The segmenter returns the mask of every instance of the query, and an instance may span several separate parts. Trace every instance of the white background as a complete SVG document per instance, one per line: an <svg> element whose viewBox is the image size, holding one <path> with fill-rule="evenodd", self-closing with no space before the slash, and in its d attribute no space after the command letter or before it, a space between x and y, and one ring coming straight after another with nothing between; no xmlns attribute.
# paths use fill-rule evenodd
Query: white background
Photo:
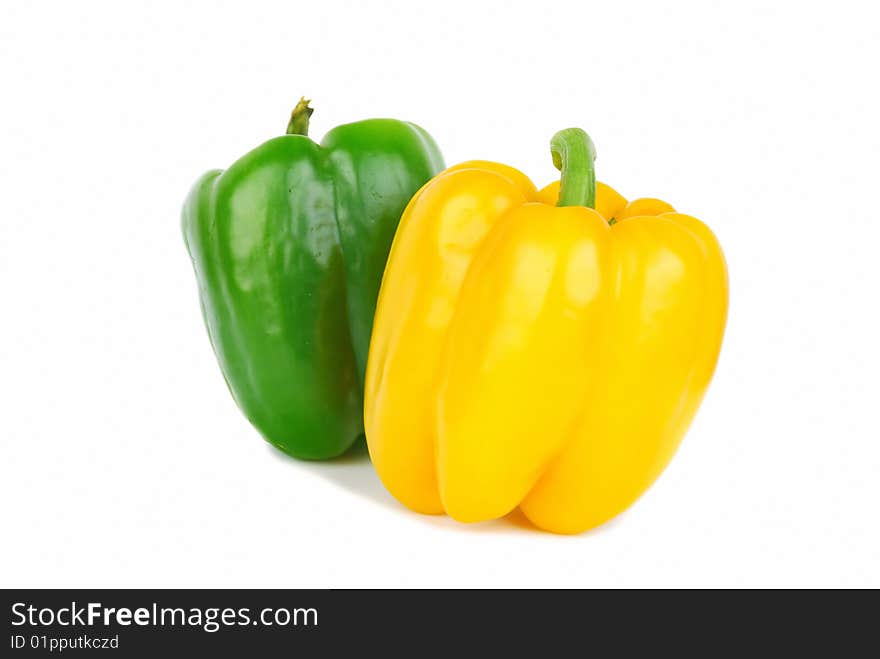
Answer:
<svg viewBox="0 0 880 659"><path fill-rule="evenodd" d="M0 583L10 586L880 586L880 461L878 328L880 229L877 204L880 29L872 3L824 2L771 3L481 2L286 2L274 3L4 3L0 20L0 498ZM302 93L314 99L313 137L341 123L378 115L415 120L436 136L449 164L474 157L517 165L542 185L555 177L547 142L556 129L576 124L588 130L597 144L599 177L629 197L658 196L711 225L727 253L731 286L730 321L715 381L678 455L660 481L629 512L601 529L576 537L551 536L506 521L470 526L408 512L386 493L363 457L324 464L296 463L267 446L237 410L222 381L199 314L196 286L179 228L180 203L202 171L223 166L285 128L290 108Z"/></svg>

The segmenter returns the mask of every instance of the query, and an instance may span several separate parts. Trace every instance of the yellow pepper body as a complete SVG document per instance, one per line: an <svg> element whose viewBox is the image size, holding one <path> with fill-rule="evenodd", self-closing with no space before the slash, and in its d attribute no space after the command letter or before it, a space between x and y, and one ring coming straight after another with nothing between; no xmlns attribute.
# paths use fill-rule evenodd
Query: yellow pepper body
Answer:
<svg viewBox="0 0 880 659"><path fill-rule="evenodd" d="M539 191L521 171L495 163L473 161L446 170L422 188L405 210L387 263L376 312L366 375L365 426L371 458L384 485L406 506L421 513L444 513L465 523L498 518L519 507L537 527L559 533L577 533L603 523L627 508L653 483L671 459L706 390L719 353L727 312L727 273L720 246L707 226L658 200L645 199L629 202L601 182L596 187L595 208L556 205L559 182Z"/></svg>

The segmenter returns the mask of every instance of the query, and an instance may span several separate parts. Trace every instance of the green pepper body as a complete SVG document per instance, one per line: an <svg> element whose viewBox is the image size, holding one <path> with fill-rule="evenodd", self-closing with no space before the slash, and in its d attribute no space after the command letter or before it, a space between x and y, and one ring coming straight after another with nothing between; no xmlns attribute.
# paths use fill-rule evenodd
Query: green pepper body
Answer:
<svg viewBox="0 0 880 659"><path fill-rule="evenodd" d="M203 317L219 364L233 397L250 421L272 445L300 459L325 459L344 453L363 431L363 381L377 296L390 246L404 208L415 192L444 166L433 138L416 125L389 119L372 119L336 127L318 145L303 134L289 134L269 140L234 163L229 169L209 171L196 182L183 208L183 234L196 274Z"/></svg>

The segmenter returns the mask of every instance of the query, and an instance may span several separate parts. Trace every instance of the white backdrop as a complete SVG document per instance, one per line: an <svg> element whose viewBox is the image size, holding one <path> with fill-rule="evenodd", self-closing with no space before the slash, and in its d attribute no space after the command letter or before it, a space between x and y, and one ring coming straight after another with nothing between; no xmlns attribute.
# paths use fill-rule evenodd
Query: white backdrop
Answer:
<svg viewBox="0 0 880 659"><path fill-rule="evenodd" d="M880 29L870 3L650 2L287 2L4 3L0 20L0 441L0 584L14 586L880 586L880 425L878 421L878 187ZM483 157L518 166L542 185L555 177L547 143L557 129L575 124L588 130L598 146L598 177L629 197L658 196L711 225L727 253L732 293L728 331L713 385L677 457L659 482L626 515L577 538L543 534L506 521L470 526L408 512L386 493L363 456L326 464L299 464L268 447L238 412L221 378L199 314L196 287L179 228L180 205L194 179L207 168L224 167L267 138L283 133L290 109L302 93L314 99L313 137L340 123L387 115L419 122L438 139L448 163Z"/></svg>

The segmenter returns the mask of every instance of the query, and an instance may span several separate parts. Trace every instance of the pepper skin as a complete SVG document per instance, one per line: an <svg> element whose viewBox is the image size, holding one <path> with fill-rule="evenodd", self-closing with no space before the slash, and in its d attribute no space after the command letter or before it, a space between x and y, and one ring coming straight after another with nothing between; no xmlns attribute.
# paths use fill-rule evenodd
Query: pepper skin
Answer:
<svg viewBox="0 0 880 659"><path fill-rule="evenodd" d="M402 211L414 193L444 166L433 138L415 124L387 119L374 119L343 125L330 131L319 146L306 136L311 109L304 99L295 109L286 135L269 140L234 163L229 169L209 171L194 186L183 208L183 233L197 278L202 310L208 333L229 389L248 419L270 443L285 452L302 459L326 459L343 453L362 432L363 380L375 304L387 255Z"/></svg>
<svg viewBox="0 0 880 659"><path fill-rule="evenodd" d="M415 512L445 513L464 523L498 518L519 507L536 527L557 533L578 533L601 524L627 508L652 484L672 458L703 397L717 361L726 320L728 295L726 267L718 241L704 224L655 199L627 200L593 178L593 147L585 132L571 128L556 135L551 147L563 180L540 191L519 170L480 160L450 168L427 184L410 203L401 221L386 268L375 316L365 390L365 425L369 451L380 478L394 496Z"/></svg>

